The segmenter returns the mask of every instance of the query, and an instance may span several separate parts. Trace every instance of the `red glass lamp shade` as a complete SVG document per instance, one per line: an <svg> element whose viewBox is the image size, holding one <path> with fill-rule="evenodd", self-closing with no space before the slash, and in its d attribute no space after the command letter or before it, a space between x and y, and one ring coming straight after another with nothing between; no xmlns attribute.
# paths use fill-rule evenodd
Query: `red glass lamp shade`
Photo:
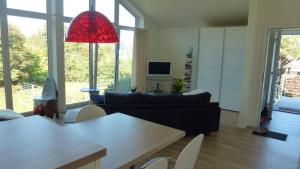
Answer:
<svg viewBox="0 0 300 169"><path fill-rule="evenodd" d="M67 32L65 37L65 41L68 42L76 42L97 43L114 43L119 42L119 39L115 29L111 22L102 14L96 11L87 11L80 13L78 16L73 19Z"/></svg>

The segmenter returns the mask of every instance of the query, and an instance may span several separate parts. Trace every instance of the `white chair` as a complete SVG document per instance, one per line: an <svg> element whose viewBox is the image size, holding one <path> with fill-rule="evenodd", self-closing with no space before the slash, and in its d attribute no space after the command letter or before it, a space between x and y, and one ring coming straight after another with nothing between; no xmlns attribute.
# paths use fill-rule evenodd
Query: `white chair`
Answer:
<svg viewBox="0 0 300 169"><path fill-rule="evenodd" d="M200 134L200 135L194 138L190 143L186 145L182 152L180 154L176 161L172 159L168 158L165 158L167 161L168 164L168 161L175 161L172 163L175 163L174 169L194 169L200 150L202 143L204 135L202 134ZM151 159L150 163L152 161ZM173 168L172 166L171 168Z"/></svg>
<svg viewBox="0 0 300 169"><path fill-rule="evenodd" d="M88 106L84 106L86 107L70 110L69 109L66 113L65 120L66 123L73 123L85 121L97 118L103 116L107 115L106 114L105 110L98 106L94 105L86 105Z"/></svg>
<svg viewBox="0 0 300 169"><path fill-rule="evenodd" d="M202 134L200 134L200 135L193 139L183 150L180 154L176 161L174 169L194 169L195 164L197 160L200 151L200 147L201 147L204 135Z"/></svg>
<svg viewBox="0 0 300 169"><path fill-rule="evenodd" d="M141 167L139 168L142 169L167 169L168 165L168 160L165 158L158 158L154 159L148 162Z"/></svg>

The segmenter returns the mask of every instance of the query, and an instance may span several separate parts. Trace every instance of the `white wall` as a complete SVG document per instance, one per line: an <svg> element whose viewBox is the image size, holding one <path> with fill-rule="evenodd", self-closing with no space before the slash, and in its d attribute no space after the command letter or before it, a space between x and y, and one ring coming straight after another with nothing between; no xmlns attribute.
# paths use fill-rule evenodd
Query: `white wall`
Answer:
<svg viewBox="0 0 300 169"><path fill-rule="evenodd" d="M199 28L165 28L159 30L158 33L157 42L156 40L157 46L157 55L151 55L150 54L149 59L158 60L170 60L172 63L172 77L175 78L183 78L184 76L184 66L186 55L189 51L189 47L193 47L194 51L193 50L193 55L195 58L198 54L197 55L198 38L198 34Z"/></svg>
<svg viewBox="0 0 300 169"><path fill-rule="evenodd" d="M298 0L250 0L249 16L248 25L248 29L247 38L248 36L244 73L241 111L239 121L239 126L244 127L248 125L251 126L255 126L258 122L257 118L259 114L259 106L261 94L262 82L262 78L264 70L265 54L266 56L267 32L268 28L291 28L300 27L300 9L299 11L300 1Z"/></svg>
<svg viewBox="0 0 300 169"><path fill-rule="evenodd" d="M250 0L249 14L247 36L247 45L243 81L241 105L241 111L239 119L239 127L256 126L259 112L260 101L265 58L267 38L267 27L274 27L291 28L300 27L300 12L299 8L300 4L300 0ZM173 74L175 78L183 78L184 58L185 54L188 50L189 47L194 46L194 54L198 51L195 50L197 46L198 28L160 28L154 25L148 26L145 20L145 27L148 31L148 55L149 59L170 59L173 63Z"/></svg>
<svg viewBox="0 0 300 169"><path fill-rule="evenodd" d="M159 28L157 27L155 23L154 23L149 19L145 17L144 23L144 27L147 31L147 39L148 43L148 47L147 51L148 49L147 55L148 57L153 56L157 56L157 46L159 45L157 45Z"/></svg>

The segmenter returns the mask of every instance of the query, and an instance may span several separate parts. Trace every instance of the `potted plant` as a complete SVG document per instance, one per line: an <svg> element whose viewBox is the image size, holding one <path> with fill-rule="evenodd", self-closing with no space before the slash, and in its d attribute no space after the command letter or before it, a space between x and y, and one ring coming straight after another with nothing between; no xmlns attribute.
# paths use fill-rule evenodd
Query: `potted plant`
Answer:
<svg viewBox="0 0 300 169"><path fill-rule="evenodd" d="M183 89L183 79L173 79L172 92L173 93L182 93Z"/></svg>

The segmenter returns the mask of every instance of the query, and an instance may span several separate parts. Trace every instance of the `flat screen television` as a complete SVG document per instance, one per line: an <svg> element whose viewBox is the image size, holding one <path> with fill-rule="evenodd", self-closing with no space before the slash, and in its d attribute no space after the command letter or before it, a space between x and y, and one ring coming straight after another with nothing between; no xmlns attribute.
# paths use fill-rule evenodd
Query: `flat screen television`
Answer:
<svg viewBox="0 0 300 169"><path fill-rule="evenodd" d="M148 70L147 72L148 76L171 76L171 62L167 61L148 61Z"/></svg>

